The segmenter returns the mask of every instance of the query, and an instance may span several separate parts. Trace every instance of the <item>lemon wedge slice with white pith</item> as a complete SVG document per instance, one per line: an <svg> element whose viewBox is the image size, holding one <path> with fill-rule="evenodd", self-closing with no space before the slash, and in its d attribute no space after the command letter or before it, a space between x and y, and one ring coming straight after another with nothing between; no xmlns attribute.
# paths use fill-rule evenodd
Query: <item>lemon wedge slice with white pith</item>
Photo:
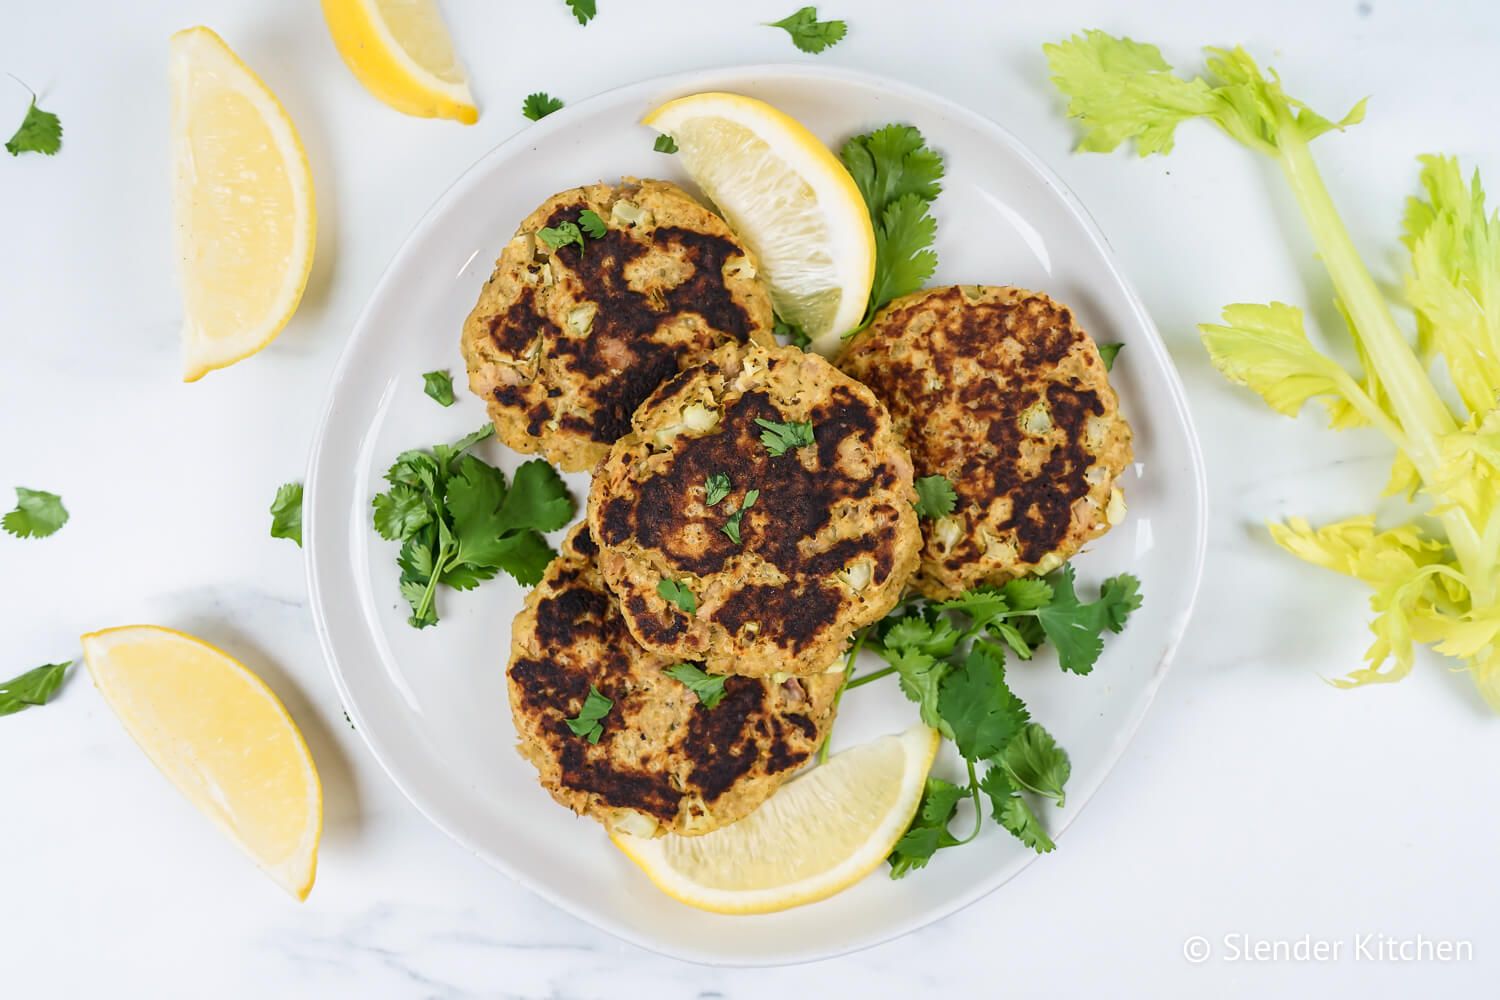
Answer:
<svg viewBox="0 0 1500 1000"><path fill-rule="evenodd" d="M101 695L151 761L202 812L217 824L281 886L300 900L306 898L314 882L322 821L322 794L318 774L302 736L277 696L257 677L229 655L190 635L157 626L126 626L83 635L81 642L88 670Z"/></svg>
<svg viewBox="0 0 1500 1000"><path fill-rule="evenodd" d="M479 118L464 70L454 50L451 37L435 0L323 0L322 9L337 50L361 84L384 104L411 116L448 118L471 125Z"/></svg>
<svg viewBox="0 0 1500 1000"><path fill-rule="evenodd" d="M939 744L938 732L921 725L847 750L784 785L750 816L705 835L689 837L670 835L652 839L614 833L614 842L664 892L687 905L724 914L769 913L824 899L858 882L885 860L914 817Z"/></svg>
<svg viewBox="0 0 1500 1000"><path fill-rule="evenodd" d="M855 182L838 158L802 124L763 101L728 93L703 93L668 102L647 114L642 122L674 138L683 166L758 259L779 316L805 330L819 353L829 354L838 348L841 336L857 326L867 305L875 270L875 235L866 205Z"/></svg>
<svg viewBox="0 0 1500 1000"><path fill-rule="evenodd" d="M282 330L300 303L312 263L316 228L312 176L296 129L277 98L212 30L199 26L173 35L170 44L173 194L177 250L185 313L183 336L185 380L192 381L260 351Z"/></svg>

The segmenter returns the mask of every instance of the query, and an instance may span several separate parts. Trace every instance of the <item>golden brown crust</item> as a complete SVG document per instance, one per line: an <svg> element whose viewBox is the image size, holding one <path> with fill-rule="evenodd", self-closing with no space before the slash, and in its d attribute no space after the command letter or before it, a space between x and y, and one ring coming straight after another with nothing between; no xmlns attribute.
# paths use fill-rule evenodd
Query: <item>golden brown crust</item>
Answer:
<svg viewBox="0 0 1500 1000"><path fill-rule="evenodd" d="M820 673L839 657L852 632L883 617L896 604L918 557L920 534L913 508L912 466L884 408L869 391L818 356L790 348L724 347L708 361L664 384L635 414L632 432L619 440L595 473L589 500L589 522L601 548L600 568L619 599L630 630L642 644L666 656L703 661L712 672L754 675ZM772 455L755 420L812 423L814 444ZM660 596L664 579L685 586L697 600L693 614ZM708 504L706 480L715 473L729 477L729 494L717 504ZM738 543L724 527L753 488L759 497L740 517Z"/></svg>
<svg viewBox="0 0 1500 1000"><path fill-rule="evenodd" d="M591 469L628 426L635 407L663 381L725 343L772 342L773 310L752 256L720 219L672 183L626 179L618 186L596 184L555 194L526 219L503 251L464 326L462 345L472 390L485 400L500 439L520 452L540 452L567 472ZM552 250L534 235L542 228L576 221L584 208L596 211L609 227L604 237Z"/></svg>
<svg viewBox="0 0 1500 1000"><path fill-rule="evenodd" d="M532 590L514 624L507 683L521 753L537 767L542 784L558 802L613 829L639 834L702 834L747 815L809 759L826 736L841 675L785 680L728 677L724 697L713 709L704 708L691 690L663 671L677 661L648 652L633 640L596 566L596 549L584 523L574 527L540 584ZM592 685L614 702L596 745L573 733L564 720L577 716Z"/></svg>
<svg viewBox="0 0 1500 1000"><path fill-rule="evenodd" d="M1131 435L1093 340L1080 328L1072 311L1043 294L1009 287L954 286L919 292L890 303L845 350L838 363L844 371L868 385L887 406L915 464L917 476L943 475L954 485L959 500L951 517L924 522L924 550L913 585L927 597L948 598L970 587L1052 569L1110 527L1109 511L1121 512L1115 481L1131 459Z"/></svg>

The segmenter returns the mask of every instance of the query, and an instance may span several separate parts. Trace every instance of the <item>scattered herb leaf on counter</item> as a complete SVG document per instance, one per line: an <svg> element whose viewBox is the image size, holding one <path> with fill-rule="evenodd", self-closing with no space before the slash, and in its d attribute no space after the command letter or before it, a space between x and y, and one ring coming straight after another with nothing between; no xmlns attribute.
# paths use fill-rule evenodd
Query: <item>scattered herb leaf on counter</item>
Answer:
<svg viewBox="0 0 1500 1000"><path fill-rule="evenodd" d="M586 25L597 15L596 0L564 0L580 25Z"/></svg>
<svg viewBox="0 0 1500 1000"><path fill-rule="evenodd" d="M970 842L982 826L981 796L989 796L993 820L1040 854L1054 846L1025 796L1034 795L1063 804L1071 767L1067 755L1008 685L1005 664L1007 649L1025 660L1046 640L1057 646L1062 667L1075 673L1089 673L1102 651L1101 633L1120 630L1141 602L1137 579L1126 574L1104 581L1098 601L1086 604L1076 599L1073 568L1066 564L1048 578L1022 577L999 587L978 586L946 602L915 598L855 637L854 651L865 646L887 661L888 666L850 679L846 691L895 673L902 693L917 705L921 720L953 741L969 772L966 785L930 778L917 817L889 856L893 879L925 865L937 850ZM956 838L947 828L963 798L971 801L977 825L965 838Z"/></svg>
<svg viewBox="0 0 1500 1000"><path fill-rule="evenodd" d="M876 241L876 268L868 305L860 328L867 325L880 308L893 299L921 289L936 271L937 255L931 248L936 236L936 222L929 209L940 192L944 168L941 156L927 146L920 132L912 126L892 124L849 140L840 151L840 157L859 187L874 225Z"/></svg>
<svg viewBox="0 0 1500 1000"><path fill-rule="evenodd" d="M582 737L592 744L597 744L602 736L602 721L613 708L613 701L601 694L592 683L587 697L577 716L564 720L574 735Z"/></svg>
<svg viewBox="0 0 1500 1000"><path fill-rule="evenodd" d="M658 582L657 592L659 596L670 603L674 604L687 614L692 615L696 613L697 607L696 597L686 585L674 580L664 578Z"/></svg>
<svg viewBox="0 0 1500 1000"><path fill-rule="evenodd" d="M1103 343L1096 346L1107 371L1112 371L1113 365L1119 353L1125 344L1122 343Z"/></svg>
<svg viewBox="0 0 1500 1000"><path fill-rule="evenodd" d="M708 674L695 664L683 662L666 668L666 673L686 686L697 696L701 704L707 709L713 709L725 696L726 676Z"/></svg>
<svg viewBox="0 0 1500 1000"><path fill-rule="evenodd" d="M939 474L917 478L914 482L918 498L915 508L920 518L935 519L951 514L955 508L957 500L956 492L952 484L946 477Z"/></svg>
<svg viewBox="0 0 1500 1000"><path fill-rule="evenodd" d="M398 558L401 592L413 609L408 623L420 629L438 622L434 593L439 582L460 590L470 589L504 571L525 587L536 584L555 554L541 534L561 528L571 520L576 506L556 470L544 460L535 459L520 465L509 485L503 472L466 451L493 434L493 426L486 426L451 445L438 445L429 451L411 450L400 455L385 475L390 488L372 499L374 526L381 537L402 543Z"/></svg>
<svg viewBox="0 0 1500 1000"><path fill-rule="evenodd" d="M304 489L302 483L284 483L278 490L269 509L272 519L270 534L272 538L281 538L293 540L298 546L302 547L302 514Z"/></svg>
<svg viewBox="0 0 1500 1000"><path fill-rule="evenodd" d="M537 121L558 110L564 106L564 102L543 92L536 92L527 96L523 101L522 110L523 116L532 121Z"/></svg>
<svg viewBox="0 0 1500 1000"><path fill-rule="evenodd" d="M814 445L814 428L810 422L778 422L756 417L755 423L763 429L760 440L769 453L774 457L780 457L789 450Z"/></svg>
<svg viewBox="0 0 1500 1000"><path fill-rule="evenodd" d="M706 477L705 483L706 505L710 507L715 506L725 498L732 489L731 481L727 474L721 473L713 473Z"/></svg>
<svg viewBox="0 0 1500 1000"><path fill-rule="evenodd" d="M593 209L585 209L580 213L578 224L584 232L591 238L598 239L604 237L609 229L606 223Z"/></svg>
<svg viewBox="0 0 1500 1000"><path fill-rule="evenodd" d="M1300 309L1284 303L1229 305L1221 323L1199 327L1211 361L1232 381L1248 386L1281 414L1296 415L1314 398L1324 406L1333 429L1370 425L1388 437L1397 449L1386 494L1422 495L1405 524L1377 531L1373 515L1357 516L1315 529L1299 517L1269 527L1275 541L1298 558L1360 579L1372 588L1374 642L1366 652L1367 665L1333 682L1342 687L1397 681L1411 670L1418 641L1463 665L1490 706L1500 712L1500 410L1500 274L1494 249L1500 245L1500 217L1487 209L1478 173L1467 181L1454 158L1421 156L1421 196L1407 200L1402 239L1410 256L1401 295L1415 316L1415 339L1401 328L1385 294L1355 247L1310 152L1311 140L1362 121L1364 100L1335 122L1288 95L1274 72L1264 73L1244 49L1208 49L1204 77L1177 77L1156 47L1092 30L1045 48L1053 78L1082 127L1081 151L1108 151L1131 139L1140 155L1170 152L1176 126L1195 117L1206 120L1246 147L1275 161L1294 195L1329 276L1344 325L1354 347L1360 371L1352 372L1309 339Z"/></svg>
<svg viewBox="0 0 1500 1000"><path fill-rule="evenodd" d="M655 139L653 145L654 151L666 154L674 154L678 151L678 147L673 137L666 134L660 134Z"/></svg>
<svg viewBox="0 0 1500 1000"><path fill-rule="evenodd" d="M759 489L750 489L746 494L743 501L738 508L730 510L728 519L722 528L723 532L736 544L741 544L740 526L745 511L752 507L758 499Z"/></svg>
<svg viewBox="0 0 1500 1000"><path fill-rule="evenodd" d="M847 34L847 23L841 20L818 21L816 7L809 5L801 8L781 20L765 25L783 29L789 34L795 46L803 52L817 54L838 43Z"/></svg>
<svg viewBox="0 0 1500 1000"><path fill-rule="evenodd" d="M777 338L785 341L788 346L794 346L806 352L811 346L812 340L801 327L787 322L777 316L774 321L773 334Z"/></svg>
<svg viewBox="0 0 1500 1000"><path fill-rule="evenodd" d="M455 402L455 398L452 378L447 371L441 370L428 372L423 374L424 393L444 407L449 407Z"/></svg>
<svg viewBox="0 0 1500 1000"><path fill-rule="evenodd" d="M72 661L61 663L47 664L26 672L8 681L0 682L0 716L16 713L31 707L45 705L61 686L66 672Z"/></svg>
<svg viewBox="0 0 1500 1000"><path fill-rule="evenodd" d="M8 533L19 538L44 538L56 533L70 518L58 495L49 492L16 487L17 503L15 508L0 518L0 526Z"/></svg>
<svg viewBox="0 0 1500 1000"><path fill-rule="evenodd" d="M63 130L58 116L38 107L36 93L32 91L32 98L26 114L17 130L5 144L6 150L14 157L26 152L34 152L49 156L54 155L60 150Z"/></svg>

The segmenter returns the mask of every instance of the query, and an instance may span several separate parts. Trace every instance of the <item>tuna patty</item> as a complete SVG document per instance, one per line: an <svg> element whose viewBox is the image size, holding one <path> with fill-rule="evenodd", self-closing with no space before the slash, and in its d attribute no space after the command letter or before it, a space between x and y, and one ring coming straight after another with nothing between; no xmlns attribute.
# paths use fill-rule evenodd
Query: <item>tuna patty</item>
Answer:
<svg viewBox="0 0 1500 1000"><path fill-rule="evenodd" d="M895 605L919 556L920 534L915 515L911 464L885 409L869 391L818 356L789 348L722 348L712 359L665 384L636 411L632 432L618 440L595 473L588 504L589 524L601 548L600 571L619 598L631 632L645 646L665 656L703 661L712 672L754 675L819 673L839 656L852 632L883 617ZM797 434L799 423L808 436L778 455L765 442L767 435Z"/></svg>
<svg viewBox="0 0 1500 1000"><path fill-rule="evenodd" d="M662 382L725 343L772 342L773 311L753 258L721 219L672 183L626 179L619 187L598 184L553 195L528 217L505 248L464 327L462 343L471 389L485 400L500 439L519 452L539 452L566 471L590 470L628 428L632 412ZM576 222L586 208L595 211L609 226L604 236L553 250L535 234L541 229Z"/></svg>
<svg viewBox="0 0 1500 1000"><path fill-rule="evenodd" d="M611 828L638 834L702 834L749 814L813 754L826 734L841 673L779 682L745 677L728 677L723 699L711 709L702 706L693 692L663 671L676 661L648 652L634 641L598 571L595 547L585 525L576 526L514 623L507 685L521 753L537 767L541 782L558 802ZM577 716L592 686L614 702L596 745L573 733L564 720Z"/></svg>
<svg viewBox="0 0 1500 1000"><path fill-rule="evenodd" d="M924 523L924 547L914 586L926 596L945 599L979 583L996 583L1028 573L1050 571L1123 516L1123 501L1114 482L1131 459L1131 430L1121 415L1097 348L1068 308L1039 293L1007 287L954 286L916 293L890 303L845 349L839 367L868 385L887 407L912 456L917 476L944 475L956 489L957 503L952 515Z"/></svg>

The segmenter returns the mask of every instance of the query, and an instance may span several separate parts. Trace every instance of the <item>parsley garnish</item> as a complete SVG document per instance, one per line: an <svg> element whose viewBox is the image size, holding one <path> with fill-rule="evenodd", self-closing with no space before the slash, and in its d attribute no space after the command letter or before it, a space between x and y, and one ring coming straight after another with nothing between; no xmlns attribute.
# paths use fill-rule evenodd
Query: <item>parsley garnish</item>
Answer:
<svg viewBox="0 0 1500 1000"><path fill-rule="evenodd" d="M272 519L270 534L272 538L283 538L293 540L300 548L302 544L302 514L304 489L302 483L285 483L279 488L269 509Z"/></svg>
<svg viewBox="0 0 1500 1000"><path fill-rule="evenodd" d="M659 596L670 603L674 604L687 614L692 615L696 613L697 607L696 597L686 585L670 579L664 578L658 582L657 591Z"/></svg>
<svg viewBox="0 0 1500 1000"><path fill-rule="evenodd" d="M8 681L0 682L0 716L9 715L36 706L45 705L60 687L71 661L61 663L47 664L26 672Z"/></svg>
<svg viewBox="0 0 1500 1000"><path fill-rule="evenodd" d="M420 629L436 623L435 592L438 582L466 591L504 571L526 587L538 583L554 553L541 534L564 527L572 518L576 505L555 469L541 458L521 464L508 485L503 472L465 451L494 433L488 425L456 443L402 453L385 475L391 489L373 498L374 525L381 537L402 543L398 559L401 592L413 609L408 623Z"/></svg>
<svg viewBox="0 0 1500 1000"><path fill-rule="evenodd" d="M803 52L820 53L843 39L847 32L847 23L841 20L818 21L816 6L804 6L780 21L767 23L767 26L779 27L787 31L796 47Z"/></svg>
<svg viewBox="0 0 1500 1000"><path fill-rule="evenodd" d="M809 422L788 422L784 423L767 420L763 418L756 418L755 423L763 429L760 440L773 457L779 457L789 450L814 444L813 425Z"/></svg>
<svg viewBox="0 0 1500 1000"><path fill-rule="evenodd" d="M1118 354L1125 344L1122 343L1107 343L1096 345L1107 372L1111 370Z"/></svg>
<svg viewBox="0 0 1500 1000"><path fill-rule="evenodd" d="M32 91L32 99L22 122L13 135L5 144L5 148L13 157L25 152L34 152L50 156L55 155L60 149L63 130L58 116L37 106L37 95Z"/></svg>
<svg viewBox="0 0 1500 1000"><path fill-rule="evenodd" d="M939 474L918 478L914 483L919 500L914 505L919 518L936 519L952 513L956 506L957 496L952 483L945 477Z"/></svg>
<svg viewBox="0 0 1500 1000"><path fill-rule="evenodd" d="M613 701L600 693L594 685L590 684L589 693L577 716L564 720L574 734L582 737L592 744L597 744L602 736L602 721L613 708Z"/></svg>
<svg viewBox="0 0 1500 1000"><path fill-rule="evenodd" d="M48 492L16 487L18 501L15 508L0 518L0 526L8 533L19 538L42 538L54 534L68 521L69 515L58 495Z"/></svg>
<svg viewBox="0 0 1500 1000"><path fill-rule="evenodd" d="M774 320L773 334L777 337L782 339L790 346L795 346L804 351L808 350L811 345L811 339L801 327L784 321L778 316Z"/></svg>
<svg viewBox="0 0 1500 1000"><path fill-rule="evenodd" d="M893 124L849 140L839 154L861 191L874 226L876 239L876 272L862 325L867 325L877 310L893 299L918 290L932 277L938 261L932 247L937 225L929 210L940 191L944 168L941 156L927 147L921 134L915 127Z"/></svg>
<svg viewBox="0 0 1500 1000"><path fill-rule="evenodd" d="M886 660L889 666L849 681L848 689L894 673L905 696L917 704L921 720L954 742L967 767L968 779L964 786L930 778L917 816L889 856L892 878L924 866L936 851L971 841L982 823L981 796L989 797L994 820L1038 853L1052 850L1054 845L1026 796L1041 796L1063 805L1071 767L1067 755L1008 686L1004 664L1007 650L1026 660L1044 640L1057 646L1061 667L1075 673L1088 673L1102 650L1101 633L1120 630L1131 612L1140 605L1137 580L1125 574L1105 581L1096 602L1084 603L1076 599L1073 569L1066 565L1049 579L1021 578L999 587L976 587L944 603L917 599L856 638ZM976 829L961 840L947 829L964 797L974 802Z"/></svg>
<svg viewBox="0 0 1500 1000"><path fill-rule="evenodd" d="M436 370L426 373L422 376L424 384L424 393L444 407L452 406L455 401L453 382L451 377L446 370Z"/></svg>
<svg viewBox="0 0 1500 1000"><path fill-rule="evenodd" d="M736 544L741 544L740 525L745 511L754 505L759 495L758 489L750 489L746 494L743 501L739 507L730 511L730 516L721 530Z"/></svg>
<svg viewBox="0 0 1500 1000"><path fill-rule="evenodd" d="M580 25L585 25L597 15L596 0L564 0Z"/></svg>
<svg viewBox="0 0 1500 1000"><path fill-rule="evenodd" d="M523 116L532 121L537 121L558 110L564 106L564 102L543 92L536 92L527 96L523 101L522 110Z"/></svg>
<svg viewBox="0 0 1500 1000"><path fill-rule="evenodd" d="M700 703L707 709L713 709L725 696L726 677L719 675L710 675L694 664L683 662L666 668L665 672L688 687L698 698Z"/></svg>
<svg viewBox="0 0 1500 1000"><path fill-rule="evenodd" d="M723 473L713 473L706 477L705 483L706 505L711 507L722 501L728 494L732 487L728 475Z"/></svg>
<svg viewBox="0 0 1500 1000"><path fill-rule="evenodd" d="M653 148L656 152L667 154L674 154L678 151L678 147L673 137L666 134L660 134L654 139Z"/></svg>
<svg viewBox="0 0 1500 1000"><path fill-rule="evenodd" d="M602 238L606 235L608 228L602 217L592 209L585 209L579 215L579 227L591 238L597 239Z"/></svg>

